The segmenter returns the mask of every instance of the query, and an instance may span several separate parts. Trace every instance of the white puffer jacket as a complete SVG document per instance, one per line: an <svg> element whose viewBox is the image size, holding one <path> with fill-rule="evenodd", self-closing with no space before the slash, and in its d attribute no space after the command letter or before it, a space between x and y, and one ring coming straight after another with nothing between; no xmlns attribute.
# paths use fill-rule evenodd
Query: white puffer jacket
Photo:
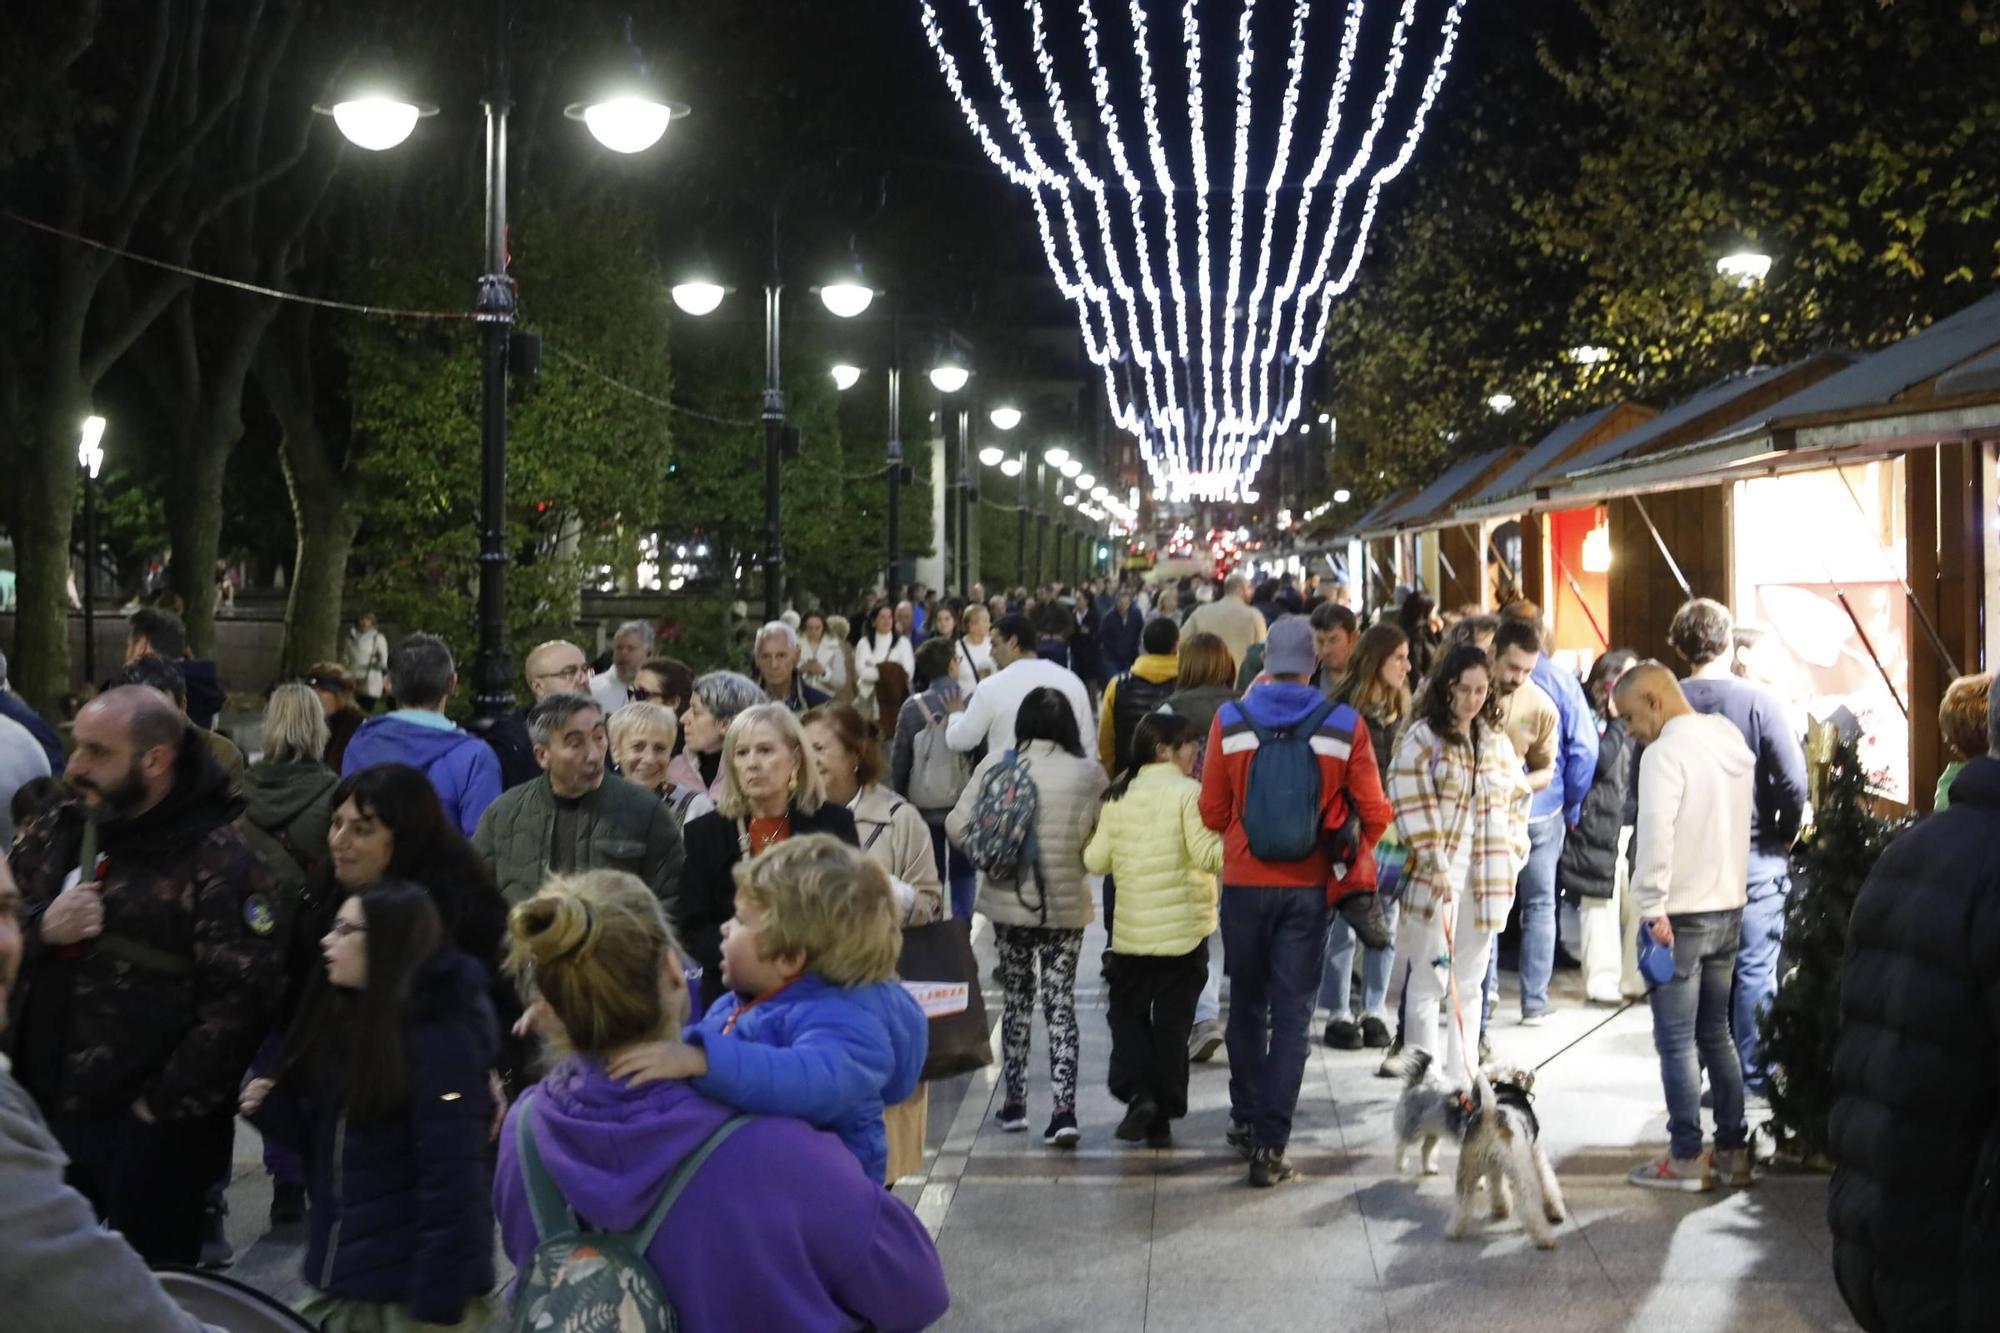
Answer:
<svg viewBox="0 0 2000 1333"><path fill-rule="evenodd" d="M1095 919L1092 898L1083 863L1083 851L1096 826L1102 795L1109 781L1097 761L1072 756L1050 741L1030 741L1019 751L1037 790L1036 834L1041 856L1040 886L1032 873L1024 872L1018 880L993 880L982 871L978 878L978 909L997 925L1046 927L1053 929L1084 929ZM1004 753L990 755L976 768L945 823L947 836L953 844L962 845L972 824L974 809L986 774L1003 759ZM1041 910L1046 894L1046 914Z"/></svg>

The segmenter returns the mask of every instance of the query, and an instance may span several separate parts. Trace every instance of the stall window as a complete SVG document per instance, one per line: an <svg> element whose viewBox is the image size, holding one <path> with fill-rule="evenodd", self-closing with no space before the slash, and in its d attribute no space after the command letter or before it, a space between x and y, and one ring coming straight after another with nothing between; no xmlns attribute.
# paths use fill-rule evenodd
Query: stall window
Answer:
<svg viewBox="0 0 2000 1333"><path fill-rule="evenodd" d="M1898 579L1907 566L1903 460L1895 458L1735 483L1733 510L1735 607L1740 627L1748 631L1737 670L1774 688L1784 700L1799 733L1808 716L1829 721L1844 709L1860 727L1863 762L1881 793L1900 804L1910 802L1909 724L1902 710L1910 696L1908 608Z"/></svg>

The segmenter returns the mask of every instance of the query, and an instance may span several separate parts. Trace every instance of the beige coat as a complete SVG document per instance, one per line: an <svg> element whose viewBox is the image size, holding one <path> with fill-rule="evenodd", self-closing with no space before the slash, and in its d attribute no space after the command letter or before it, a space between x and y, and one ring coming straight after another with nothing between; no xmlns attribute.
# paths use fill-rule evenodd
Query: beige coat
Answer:
<svg viewBox="0 0 2000 1333"><path fill-rule="evenodd" d="M849 808L855 819L858 840L865 853L891 875L909 884L916 894L905 924L924 924L943 916L943 893L928 826L915 807L878 782L860 789Z"/></svg>
<svg viewBox="0 0 2000 1333"><path fill-rule="evenodd" d="M1041 854L1040 887L1033 873L1025 871L1017 880L994 881L983 870L978 876L978 909L997 925L1082 929L1095 919L1092 898L1083 863L1083 851L1096 826L1101 799L1108 781L1098 762L1070 755L1051 742L1036 740L1017 749L1037 788L1036 834ZM946 820L947 837L961 846L972 824L974 808L986 774L1006 756L993 753L977 767Z"/></svg>

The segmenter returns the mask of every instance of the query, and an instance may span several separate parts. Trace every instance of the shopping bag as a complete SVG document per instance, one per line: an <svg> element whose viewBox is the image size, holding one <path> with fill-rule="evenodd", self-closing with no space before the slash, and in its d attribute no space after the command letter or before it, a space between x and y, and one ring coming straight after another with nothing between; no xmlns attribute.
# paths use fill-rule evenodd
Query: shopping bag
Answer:
<svg viewBox="0 0 2000 1333"><path fill-rule="evenodd" d="M901 981L928 1017L929 1047L922 1078L928 1082L966 1073L993 1063L989 1031L970 934L971 921L959 918L905 928L899 970Z"/></svg>

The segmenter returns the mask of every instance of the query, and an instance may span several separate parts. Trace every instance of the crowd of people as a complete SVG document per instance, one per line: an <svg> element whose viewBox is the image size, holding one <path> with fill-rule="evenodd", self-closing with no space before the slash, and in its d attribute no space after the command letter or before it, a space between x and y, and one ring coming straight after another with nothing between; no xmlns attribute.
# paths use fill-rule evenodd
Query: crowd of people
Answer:
<svg viewBox="0 0 2000 1333"><path fill-rule="evenodd" d="M133 616L123 672L60 733L0 687L0 780L13 829L0 885L0 978L12 1072L0 1074L0 1270L32 1327L179 1328L140 1263L227 1263L220 1225L238 1115L262 1132L275 1225L307 1225L305 1314L325 1329L379 1327L381 1317L481 1328L509 1301L556 1315L604 1294L570 1260L578 1222L629 1237L644 1297L695 1328L918 1328L948 1301L936 1248L888 1186L922 1160L928 1021L896 974L907 931L982 915L991 926L1001 1000L999 1130L1027 1131L1030 1030L1040 1008L1051 1066L1044 1143L1060 1151L1107 1127L1117 1141L1167 1148L1188 1108L1189 1065L1228 1052L1229 1128L1252 1187L1280 1185L1312 1040L1401 1076L1410 1052L1467 1089L1490 1056L1502 934L1517 941L1520 1026L1543 1023L1567 937L1592 1004L1649 1003L1669 1116L1666 1150L1630 1171L1633 1185L1698 1192L1754 1182L1745 1104L1769 1086L1756 1021L1775 991L1792 845L1806 810L1805 758L1779 698L1735 673L1730 612L1699 598L1680 608L1669 638L1685 672L1612 650L1581 677L1557 663L1532 603L1440 616L1417 591L1370 625L1315 583L1233 576L1149 587L1136 577L954 600L915 588L854 618L794 612L759 629L748 660L701 670L660 654L648 622L618 626L601 668L574 642L544 642L521 658L528 705L471 732L450 719L459 676L442 639L357 626L346 655L272 691L245 753L221 733L214 664L190 659L178 621L156 610ZM1969 824L1997 799L1969 720L1986 721L1983 679L1948 696L1962 742L1950 803ZM1100 1075L1080 1069L1076 981L1093 964L1106 982L1113 1051ZM1099 1075L1126 1110L1115 1127L1079 1123L1078 1080ZM494 1227L518 1275L507 1297L494 1292ZM1081 956L1101 902L1108 949ZM1715 1134L1703 1151L1704 1074Z"/></svg>

